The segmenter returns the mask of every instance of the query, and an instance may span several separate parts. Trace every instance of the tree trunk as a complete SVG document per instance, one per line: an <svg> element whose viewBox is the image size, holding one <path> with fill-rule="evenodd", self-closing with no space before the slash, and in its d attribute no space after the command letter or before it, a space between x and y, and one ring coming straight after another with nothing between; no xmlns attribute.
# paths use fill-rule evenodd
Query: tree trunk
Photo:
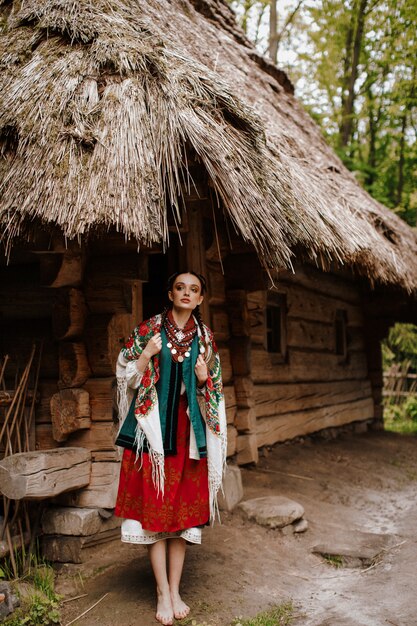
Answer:
<svg viewBox="0 0 417 626"><path fill-rule="evenodd" d="M278 23L277 12L277 0L271 0L270 5L270 11L269 34L269 55L272 62L276 64L277 60L278 45L277 30Z"/></svg>
<svg viewBox="0 0 417 626"><path fill-rule="evenodd" d="M398 171L398 175L397 196L396 198L397 206L401 205L404 183L404 174L405 152L405 137L406 131L407 113L405 110L401 119L401 131L399 151Z"/></svg>
<svg viewBox="0 0 417 626"><path fill-rule="evenodd" d="M340 130L340 144L344 147L350 143L352 137L353 125L354 105L356 93L355 92L355 84L357 79L359 62L362 45L363 34L365 22L366 8L368 0L357 0L356 4L357 9L355 35L354 36L350 72L345 77L347 88L347 95L342 110L342 118Z"/></svg>

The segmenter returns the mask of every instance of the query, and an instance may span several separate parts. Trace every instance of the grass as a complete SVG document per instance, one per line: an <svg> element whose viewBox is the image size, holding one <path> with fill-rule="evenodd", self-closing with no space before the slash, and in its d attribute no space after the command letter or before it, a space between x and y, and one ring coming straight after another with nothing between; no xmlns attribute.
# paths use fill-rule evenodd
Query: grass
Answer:
<svg viewBox="0 0 417 626"><path fill-rule="evenodd" d="M230 626L289 626L291 623L293 618L294 608L291 601L286 601L267 610L262 612L251 618L236 617L230 624ZM183 626L211 626L213 619L217 625L219 623L213 618L208 621L201 621L191 617L189 617L179 623Z"/></svg>
<svg viewBox="0 0 417 626"><path fill-rule="evenodd" d="M412 435L417 434L417 398L410 396L407 400L399 404L396 404L387 402L384 407L384 425L386 430L402 434Z"/></svg>
<svg viewBox="0 0 417 626"><path fill-rule="evenodd" d="M26 555L25 550L16 550L14 554L18 575L16 580L10 561L10 557L3 559L0 569L0 579L9 580L14 593L19 596L21 605L9 616L2 622L2 626L52 626L60 623L59 602L60 598L54 591L55 575L53 570L39 554L38 546L34 554L30 554L29 567L25 569L25 561Z"/></svg>
<svg viewBox="0 0 417 626"><path fill-rule="evenodd" d="M290 624L293 618L294 608L291 600L278 605L251 618L245 619L239 618L235 618L232 622L230 626L286 626Z"/></svg>
<svg viewBox="0 0 417 626"><path fill-rule="evenodd" d="M344 561L342 556L338 555L322 554L322 558L329 564L336 568L339 568L344 566Z"/></svg>
<svg viewBox="0 0 417 626"><path fill-rule="evenodd" d="M26 576L24 580L16 581L12 583L15 591L20 597L21 606L2 622L2 626L51 626L61 623L59 608L59 603L60 597L55 593L54 586L54 573L51 567L46 565L42 565L33 569L30 575Z"/></svg>

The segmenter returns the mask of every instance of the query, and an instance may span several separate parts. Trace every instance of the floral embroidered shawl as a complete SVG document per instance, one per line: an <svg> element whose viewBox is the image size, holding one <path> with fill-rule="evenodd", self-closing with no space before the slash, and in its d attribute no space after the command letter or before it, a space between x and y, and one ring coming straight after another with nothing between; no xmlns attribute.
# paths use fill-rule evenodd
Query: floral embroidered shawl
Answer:
<svg viewBox="0 0 417 626"><path fill-rule="evenodd" d="M217 494L222 482L223 473L225 468L227 439L226 438L226 415L219 355L214 339L212 331L204 325L204 339L197 323L199 347L205 347L205 358L209 372L204 393L197 396L201 412L206 423L207 452L210 500L210 520L214 521L217 509ZM141 379L135 403L135 415L137 422L135 441L138 456L141 456L146 438L152 467L152 477L156 489L163 494L164 488L164 452L159 414L158 399L155 385L159 379L159 358L156 354L151 360ZM126 367L127 363L138 359L152 336L161 330L161 315L159 314L143 322L135 328L119 355L116 370L118 390L119 419L122 426L135 392L127 386L126 375Z"/></svg>

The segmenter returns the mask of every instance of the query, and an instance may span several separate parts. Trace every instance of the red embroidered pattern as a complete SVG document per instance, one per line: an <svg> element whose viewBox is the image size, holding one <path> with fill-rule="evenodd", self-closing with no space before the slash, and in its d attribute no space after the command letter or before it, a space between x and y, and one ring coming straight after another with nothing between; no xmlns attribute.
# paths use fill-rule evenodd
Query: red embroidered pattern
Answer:
<svg viewBox="0 0 417 626"><path fill-rule="evenodd" d="M135 462L136 453L126 449L123 456L115 514L120 517L140 521L144 529L159 532L173 532L206 524L210 518L207 459L194 460L189 458L190 421L186 412L187 404L185 393L180 399L178 415L177 442L177 455L165 457L165 483L164 496L158 496L152 481L152 469L148 454L143 452L143 466L139 471L140 461Z"/></svg>
<svg viewBox="0 0 417 626"><path fill-rule="evenodd" d="M206 424L214 434L220 435L219 412L219 404L223 396L223 388L219 355L212 331L205 326L212 351L212 357L209 364L209 378L206 384L205 402L206 406ZM142 379L139 389L135 409L135 415L139 419L148 415L155 405L157 398L155 386L159 378L159 358L157 354L151 359ZM130 361L139 358L148 341L155 333L160 331L161 316L157 315L143 322L135 328L131 336L126 343L122 351L125 358ZM199 349L204 346L200 337L199 342Z"/></svg>

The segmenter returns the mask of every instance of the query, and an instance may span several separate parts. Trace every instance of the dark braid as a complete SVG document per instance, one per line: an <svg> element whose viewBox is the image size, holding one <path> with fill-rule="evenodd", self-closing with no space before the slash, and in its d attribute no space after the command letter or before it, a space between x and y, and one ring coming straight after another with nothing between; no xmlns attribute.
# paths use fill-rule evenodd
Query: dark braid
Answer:
<svg viewBox="0 0 417 626"><path fill-rule="evenodd" d="M204 344L205 348L207 348L206 342L206 338L204 330L203 320L202 319L200 310L199 305L197 305L193 312L194 315L197 321L199 327L201 331L203 344Z"/></svg>
<svg viewBox="0 0 417 626"><path fill-rule="evenodd" d="M167 305L166 305L163 310L161 316L161 331L164 326L166 318L170 309L171 308Z"/></svg>

